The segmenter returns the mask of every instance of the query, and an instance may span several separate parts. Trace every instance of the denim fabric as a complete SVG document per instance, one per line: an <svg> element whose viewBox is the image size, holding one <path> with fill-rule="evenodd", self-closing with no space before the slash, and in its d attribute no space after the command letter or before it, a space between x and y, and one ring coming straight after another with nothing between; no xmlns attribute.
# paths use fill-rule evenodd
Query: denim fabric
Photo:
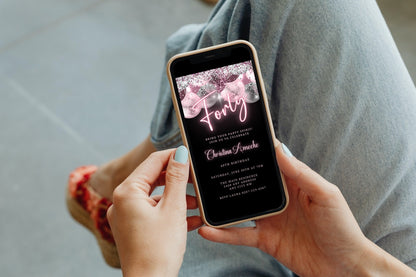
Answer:
<svg viewBox="0 0 416 277"><path fill-rule="evenodd" d="M249 40L257 49L276 134L279 140L283 141L297 157L340 188L348 202L360 226L367 237L404 262L416 269L416 90L375 1L371 0L237 0L233 1L221 1L214 9L212 15L206 24L185 26L167 40L167 59L177 53L239 39ZM284 276L290 274L271 258L254 249L215 244L203 241L194 233L188 237L188 248L181 274L187 276ZM170 96L170 87L164 70L161 83L160 98L151 126L152 141L158 149L177 146L181 141Z"/></svg>

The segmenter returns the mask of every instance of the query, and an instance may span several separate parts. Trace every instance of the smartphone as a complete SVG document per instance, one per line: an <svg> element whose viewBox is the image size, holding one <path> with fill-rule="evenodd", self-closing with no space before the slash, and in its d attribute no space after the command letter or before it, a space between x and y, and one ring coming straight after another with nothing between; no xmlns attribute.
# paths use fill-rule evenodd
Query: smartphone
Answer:
<svg viewBox="0 0 416 277"><path fill-rule="evenodd" d="M288 203L288 193L276 160L274 146L274 133L255 47L247 41L239 40L224 44L176 55L169 60L167 70L172 92L172 97L184 144L189 148L191 171L202 218L207 226L222 227L277 214L283 211Z"/></svg>

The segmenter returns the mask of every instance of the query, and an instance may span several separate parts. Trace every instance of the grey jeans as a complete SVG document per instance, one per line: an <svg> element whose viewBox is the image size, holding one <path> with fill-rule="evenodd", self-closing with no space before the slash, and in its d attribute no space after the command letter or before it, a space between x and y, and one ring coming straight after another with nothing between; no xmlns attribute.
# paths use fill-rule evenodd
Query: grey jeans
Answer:
<svg viewBox="0 0 416 277"><path fill-rule="evenodd" d="M387 251L412 267L416 267L416 90L375 1L371 0L232 0L219 2L206 24L185 26L171 36L167 43L167 59L177 53L238 39L249 40L257 49L277 138L285 143L297 157L340 188L365 235ZM180 276L286 276L292 274L272 258L256 249L218 244L205 241L194 232L188 235L188 246ZM158 105L152 122L151 131L153 144L160 149L177 146L181 140L170 96L170 90L165 72L163 74Z"/></svg>

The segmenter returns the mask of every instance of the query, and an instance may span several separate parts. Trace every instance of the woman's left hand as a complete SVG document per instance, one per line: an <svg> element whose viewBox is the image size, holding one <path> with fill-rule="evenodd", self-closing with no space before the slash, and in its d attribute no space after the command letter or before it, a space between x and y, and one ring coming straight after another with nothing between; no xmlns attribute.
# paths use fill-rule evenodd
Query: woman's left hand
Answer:
<svg viewBox="0 0 416 277"><path fill-rule="evenodd" d="M189 173L188 150L182 146L175 150L168 150L153 153L121 184L115 190L113 196L113 204L109 209L107 214L117 247L124 276L176 276L179 272L186 246L187 230L191 230L203 225L199 216L186 218L187 205L191 210L197 208L196 198L186 195L186 186L188 182ZM155 186L166 185L162 196L150 196Z"/></svg>

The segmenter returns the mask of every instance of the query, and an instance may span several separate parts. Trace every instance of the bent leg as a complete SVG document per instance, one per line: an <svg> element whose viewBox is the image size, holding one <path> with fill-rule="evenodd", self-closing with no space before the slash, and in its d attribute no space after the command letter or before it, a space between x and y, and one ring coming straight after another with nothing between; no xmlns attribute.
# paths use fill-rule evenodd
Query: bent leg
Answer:
<svg viewBox="0 0 416 277"><path fill-rule="evenodd" d="M416 267L416 218L414 214L416 207L416 127L416 90L378 8L374 0L354 1L314 1L300 1L287 21L287 26L295 26L296 30L289 28L284 32L275 70L271 102L278 136L293 149L294 154L326 178L340 187L365 235L390 253L411 266Z"/></svg>
<svg viewBox="0 0 416 277"><path fill-rule="evenodd" d="M167 59L177 53L238 39L248 39L257 48L276 133L279 139L289 146L294 154L326 178L340 187L365 235L389 252L411 266L416 268L416 219L413 215L416 208L416 129L413 125L416 120L416 91L382 16L374 0L348 1L335 0L275 1L242 1L223 1L218 4L207 24L184 27L170 38L167 45ZM190 235L183 268L184 275L198 269L204 272L206 276L213 276L230 268L247 265L247 260L274 262L259 254L255 249L227 251L233 247L224 245L207 245L196 235ZM181 141L170 97L170 89L164 72L158 107L164 107L156 111L152 126L152 141L157 148L176 146ZM218 261L214 253L227 253ZM257 263L250 263L255 273Z"/></svg>

